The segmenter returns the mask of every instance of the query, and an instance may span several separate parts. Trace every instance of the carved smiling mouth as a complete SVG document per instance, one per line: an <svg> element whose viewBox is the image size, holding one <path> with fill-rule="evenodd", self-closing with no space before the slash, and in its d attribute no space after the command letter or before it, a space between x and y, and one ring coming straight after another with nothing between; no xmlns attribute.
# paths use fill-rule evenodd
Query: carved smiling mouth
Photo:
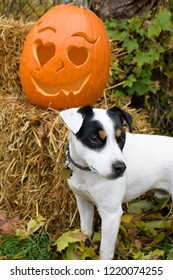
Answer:
<svg viewBox="0 0 173 280"><path fill-rule="evenodd" d="M32 80L34 85L39 92L46 96L50 96L54 95L55 96L62 92L67 96L72 92L75 95L77 95L82 89L87 82L90 76L90 73L88 73L76 80L75 81L68 84L47 84L38 80L32 76Z"/></svg>

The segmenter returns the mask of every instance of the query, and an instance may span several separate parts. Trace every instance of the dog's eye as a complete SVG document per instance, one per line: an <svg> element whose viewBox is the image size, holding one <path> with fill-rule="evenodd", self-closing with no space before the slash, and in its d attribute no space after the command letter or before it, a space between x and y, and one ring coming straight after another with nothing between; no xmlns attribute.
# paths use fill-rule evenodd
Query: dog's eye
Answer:
<svg viewBox="0 0 173 280"><path fill-rule="evenodd" d="M94 134L89 137L89 138L92 143L99 143L100 141L100 137L96 134Z"/></svg>
<svg viewBox="0 0 173 280"><path fill-rule="evenodd" d="M116 138L116 139L119 146L122 151L125 143L125 137L126 136L122 135Z"/></svg>
<svg viewBox="0 0 173 280"><path fill-rule="evenodd" d="M118 139L120 140L118 141L124 141L125 140L124 136L120 136Z"/></svg>
<svg viewBox="0 0 173 280"><path fill-rule="evenodd" d="M118 145L119 143L120 145L124 143L125 139L126 138L122 135L118 137L117 138Z"/></svg>

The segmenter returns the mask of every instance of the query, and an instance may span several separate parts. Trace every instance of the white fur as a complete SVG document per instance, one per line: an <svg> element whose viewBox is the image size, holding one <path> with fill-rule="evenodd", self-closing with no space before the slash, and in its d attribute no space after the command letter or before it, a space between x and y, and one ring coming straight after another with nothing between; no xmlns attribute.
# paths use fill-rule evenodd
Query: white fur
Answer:
<svg viewBox="0 0 173 280"><path fill-rule="evenodd" d="M91 150L78 141L74 133L79 130L82 123L76 109L70 109L61 112L61 116L64 121L71 131L69 135L70 154L74 161L83 166L88 166L95 172L89 171L83 171L79 169L72 164L70 166L73 170L73 175L68 182L76 197L78 207L80 215L81 224L81 228L84 233L90 236L92 235L94 208L94 204L97 208L102 219L102 235L100 251L100 259L112 259L114 254L115 245L122 213L122 202L130 200L153 188L158 188L163 189L169 192L173 199L173 139L169 137L126 133L126 142L122 153L115 139L115 134L112 121L103 109L94 109L95 118L102 123L108 137L107 138L106 146L100 151ZM124 176L114 180L107 179L111 172L111 165L116 160L124 161L127 167ZM79 120L78 127L73 128L78 119ZM74 122L71 120L74 116Z"/></svg>
<svg viewBox="0 0 173 280"><path fill-rule="evenodd" d="M136 197L153 188L163 189L170 193L170 194L173 199L173 139L170 137L154 135L132 134L126 133L126 141L125 146L123 151L124 157L127 167L126 173L127 181L127 187L126 192L124 197L124 201L128 201Z"/></svg>
<svg viewBox="0 0 173 280"><path fill-rule="evenodd" d="M61 112L61 117L64 121L70 130L75 134L77 133L82 125L83 121L83 119L82 115L77 113L77 108L71 108L73 109L68 109Z"/></svg>

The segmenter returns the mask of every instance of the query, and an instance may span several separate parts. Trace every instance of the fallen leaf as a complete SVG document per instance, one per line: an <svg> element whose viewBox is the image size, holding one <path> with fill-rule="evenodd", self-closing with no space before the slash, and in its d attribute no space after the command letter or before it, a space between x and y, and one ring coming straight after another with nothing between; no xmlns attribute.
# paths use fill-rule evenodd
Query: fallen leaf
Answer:
<svg viewBox="0 0 173 280"><path fill-rule="evenodd" d="M83 235L84 236L80 231L81 230L77 229L73 231L69 231L61 235L54 244L55 245L57 245L57 251L60 252L69 246L70 242L71 243L79 242L84 240L84 239ZM86 235L85 238L86 240Z"/></svg>
<svg viewBox="0 0 173 280"><path fill-rule="evenodd" d="M94 232L92 240L94 241L92 242L100 242L101 240L101 232Z"/></svg>
<svg viewBox="0 0 173 280"><path fill-rule="evenodd" d="M79 260L80 258L80 250L79 248L81 247L78 247L77 243L70 243L62 255L62 259L65 260Z"/></svg>
<svg viewBox="0 0 173 280"><path fill-rule="evenodd" d="M129 240L131 241L135 241L133 240L135 239L137 235L139 230L135 227L132 227L128 229Z"/></svg>
<svg viewBox="0 0 173 280"><path fill-rule="evenodd" d="M120 231L121 235L123 235L124 238L128 238L128 233L125 227L121 224L120 223L119 233Z"/></svg>
<svg viewBox="0 0 173 280"><path fill-rule="evenodd" d="M4 213L0 213L0 226L4 225L6 222L6 218L7 218L5 214Z"/></svg>
<svg viewBox="0 0 173 280"><path fill-rule="evenodd" d="M155 221L148 221L146 222L146 226L150 229L154 228L159 229L169 229L167 230L171 229L172 225L172 221L170 220L165 221L163 220L157 220Z"/></svg>
<svg viewBox="0 0 173 280"><path fill-rule="evenodd" d="M161 232L159 233L153 237L153 242L152 240L151 246L155 245L159 243L164 240L164 239L166 235L164 232Z"/></svg>
<svg viewBox="0 0 173 280"><path fill-rule="evenodd" d="M94 243L85 235L80 232L80 230L73 230L75 231L70 231L63 234L55 243L58 246L57 251L62 253L62 259L67 260L77 260L94 259L98 259L98 257L96 254L96 247Z"/></svg>
<svg viewBox="0 0 173 280"><path fill-rule="evenodd" d="M24 228L20 228L16 230L16 236L20 238L19 239L23 240L28 238L29 234L27 230Z"/></svg>
<svg viewBox="0 0 173 280"><path fill-rule="evenodd" d="M147 226L145 222L143 221L137 221L136 223L135 221L135 226L138 228L143 229L147 228Z"/></svg>
<svg viewBox="0 0 173 280"><path fill-rule="evenodd" d="M121 222L125 223L129 223L141 220L142 216L143 215L135 214L124 214L121 218Z"/></svg>
<svg viewBox="0 0 173 280"><path fill-rule="evenodd" d="M37 215L39 216L34 219L32 219L28 222L27 227L27 231L29 234L34 233L40 229L40 228L44 227L46 221L41 215Z"/></svg>
<svg viewBox="0 0 173 280"><path fill-rule="evenodd" d="M136 247L139 249L141 248L141 241L137 239L134 241Z"/></svg>
<svg viewBox="0 0 173 280"><path fill-rule="evenodd" d="M170 249L167 256L167 260L173 260L173 248L171 249Z"/></svg>
<svg viewBox="0 0 173 280"><path fill-rule="evenodd" d="M55 234L51 236L50 240L53 244L54 243L57 241L58 236L59 235Z"/></svg>
<svg viewBox="0 0 173 280"><path fill-rule="evenodd" d="M152 252L151 253L151 259L154 260L161 259L159 258L164 256L164 251L162 250L157 249Z"/></svg>
<svg viewBox="0 0 173 280"><path fill-rule="evenodd" d="M6 217L6 215L1 213L0 216L0 233L5 236L13 236L16 230L18 222L18 218L16 217L10 219Z"/></svg>
<svg viewBox="0 0 173 280"><path fill-rule="evenodd" d="M135 202L129 203L128 212L130 214L134 213L137 214L141 214L152 209L153 208L153 204L152 201L150 201L146 199L142 200L136 201Z"/></svg>
<svg viewBox="0 0 173 280"><path fill-rule="evenodd" d="M121 217L121 222L124 223L131 223L133 219L133 214L126 214Z"/></svg>
<svg viewBox="0 0 173 280"><path fill-rule="evenodd" d="M161 210L167 206L168 204L169 199L170 201L170 197L168 194L166 197L160 198L156 198L158 201L159 202L158 205L155 206L155 210Z"/></svg>

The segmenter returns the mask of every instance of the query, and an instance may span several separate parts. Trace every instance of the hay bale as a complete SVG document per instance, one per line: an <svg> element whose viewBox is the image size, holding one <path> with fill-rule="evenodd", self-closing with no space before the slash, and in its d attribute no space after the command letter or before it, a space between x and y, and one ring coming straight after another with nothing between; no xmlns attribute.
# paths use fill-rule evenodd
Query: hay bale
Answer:
<svg viewBox="0 0 173 280"><path fill-rule="evenodd" d="M0 90L1 94L10 94L12 98L14 95L15 97L21 94L21 88L18 69L19 69L19 59L23 46L26 36L31 28L33 24L32 22L23 22L22 20L16 21L11 18L11 19L4 18L0 18Z"/></svg>
<svg viewBox="0 0 173 280"><path fill-rule="evenodd" d="M0 211L6 212L10 217L17 216L25 220L40 214L47 219L49 228L59 230L65 230L71 226L79 226L79 221L74 197L65 180L61 179L60 173L62 169L65 158L65 154L67 135L67 130L62 124L59 117L58 111L51 109L46 110L36 107L29 103L22 91L19 78L19 59L25 38L33 23L25 23L12 20L0 19L0 119ZM108 91L107 95L95 104L96 107L106 108L115 105L123 106L134 117L134 131L151 132L153 131L148 123L146 116L138 113L135 109L129 109L126 104L130 101L124 100L124 104L118 100Z"/></svg>
<svg viewBox="0 0 173 280"><path fill-rule="evenodd" d="M0 110L2 113L0 124L1 141L0 142L0 177L1 199L0 209L4 210L12 215L16 215L24 218L29 217L35 217L39 213L48 219L59 214L64 225L68 223L65 219L71 220L69 212L73 212L71 206L76 204L70 198L69 190L64 181L62 181L59 175L63 165L64 147L64 143L66 139L67 132L59 120L57 112L50 110L44 110L34 107L24 100L1 100Z"/></svg>

